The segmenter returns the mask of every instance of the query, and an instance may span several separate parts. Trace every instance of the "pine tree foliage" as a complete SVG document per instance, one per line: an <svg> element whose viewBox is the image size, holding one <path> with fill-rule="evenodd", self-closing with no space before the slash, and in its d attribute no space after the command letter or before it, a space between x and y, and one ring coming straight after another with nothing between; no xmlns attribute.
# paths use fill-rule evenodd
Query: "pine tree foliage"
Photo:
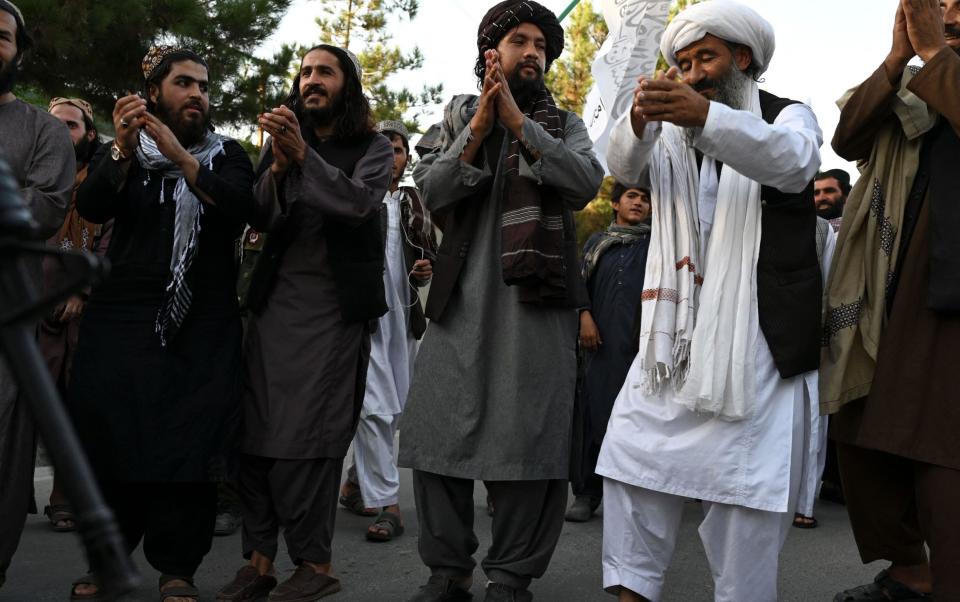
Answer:
<svg viewBox="0 0 960 602"><path fill-rule="evenodd" d="M393 76L422 68L424 59L418 47L405 51L393 44L390 26L395 17L415 19L419 8L419 0L323 0L324 15L316 20L321 32L320 39L351 50L358 56L363 70L363 84L371 103L375 120L404 120L411 132L421 130L419 120L428 108L442 102L442 83L434 86L425 85L418 91L392 82Z"/></svg>
<svg viewBox="0 0 960 602"><path fill-rule="evenodd" d="M154 43L168 43L190 48L205 58L210 67L211 97L214 118L219 124L254 125L260 104L263 64L252 53L273 33L292 0L125 0L121 3L98 0L18 0L36 44L25 64L20 83L44 97L63 95L80 96L91 102L99 119L109 118L117 98L129 91L139 90L142 84L141 59Z"/></svg>

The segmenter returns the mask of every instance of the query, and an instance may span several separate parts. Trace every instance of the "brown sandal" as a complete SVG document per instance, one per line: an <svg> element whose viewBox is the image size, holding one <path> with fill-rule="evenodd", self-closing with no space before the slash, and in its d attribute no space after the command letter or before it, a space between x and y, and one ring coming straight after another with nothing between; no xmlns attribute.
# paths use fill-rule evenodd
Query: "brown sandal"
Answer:
<svg viewBox="0 0 960 602"><path fill-rule="evenodd" d="M216 594L216 601L221 602L244 602L258 600L268 595L278 585L275 577L271 575L260 575L256 567L247 565L237 571L235 578L229 583L223 586Z"/></svg>

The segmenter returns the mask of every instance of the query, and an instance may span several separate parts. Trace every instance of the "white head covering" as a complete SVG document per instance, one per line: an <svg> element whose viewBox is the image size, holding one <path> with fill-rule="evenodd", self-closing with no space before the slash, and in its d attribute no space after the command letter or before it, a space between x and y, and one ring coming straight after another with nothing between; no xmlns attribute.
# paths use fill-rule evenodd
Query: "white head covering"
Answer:
<svg viewBox="0 0 960 602"><path fill-rule="evenodd" d="M710 0L690 6L678 14L667 27L661 39L660 49L668 65L677 66L675 53L702 39L705 35L710 34L732 43L742 44L751 48L753 55L753 62L759 76L767 69L775 49L775 36L772 25L751 8L732 0Z"/></svg>

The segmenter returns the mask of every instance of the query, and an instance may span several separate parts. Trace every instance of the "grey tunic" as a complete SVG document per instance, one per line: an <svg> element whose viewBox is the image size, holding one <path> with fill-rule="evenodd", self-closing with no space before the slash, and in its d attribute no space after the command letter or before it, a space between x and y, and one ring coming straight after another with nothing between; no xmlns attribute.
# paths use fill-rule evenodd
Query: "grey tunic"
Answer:
<svg viewBox="0 0 960 602"><path fill-rule="evenodd" d="M297 233L283 256L273 289L263 309L249 319L245 351L245 374L242 392L244 427L241 449L246 454L282 459L343 458L352 438L361 401L369 353L369 337L366 323L343 321L322 228L327 215L358 223L377 214L390 180L393 150L386 138L377 135L355 167L351 178L325 161L309 147L303 168L293 168L284 181L281 196L269 169L262 174L254 188L260 215L250 223L255 229L269 232L288 219L298 221Z"/></svg>
<svg viewBox="0 0 960 602"><path fill-rule="evenodd" d="M481 170L458 159L471 132L467 126L477 98L458 95L446 108L442 149L424 158L414 170L414 179L423 193L424 203L431 212L441 212L493 182L493 194L479 215L458 284L451 296L441 322L431 322L422 342L403 420L400 441L400 466L461 478L492 480L567 479L576 365L577 312L571 308L553 308L520 303L517 288L504 285L500 264L500 213L501 169L494 175L488 165ZM529 165L521 157L520 174L558 191L567 207L578 211L596 196L603 174L584 125L576 115L568 115L563 140L555 139L527 117L522 130L528 146L539 151L541 158ZM500 153L502 166L507 144L505 135Z"/></svg>
<svg viewBox="0 0 960 602"><path fill-rule="evenodd" d="M54 234L63 223L72 193L76 171L74 150L66 127L54 117L20 100L0 104L0 156L9 166L20 187L22 199L39 227L37 241L45 240ZM8 367L0 353L0 473L3 483L0 487L0 584L18 542L30 502L33 471L33 448L34 442L32 422L25 407L17 400L17 388ZM41 260L37 257L24 262L38 292L42 277Z"/></svg>

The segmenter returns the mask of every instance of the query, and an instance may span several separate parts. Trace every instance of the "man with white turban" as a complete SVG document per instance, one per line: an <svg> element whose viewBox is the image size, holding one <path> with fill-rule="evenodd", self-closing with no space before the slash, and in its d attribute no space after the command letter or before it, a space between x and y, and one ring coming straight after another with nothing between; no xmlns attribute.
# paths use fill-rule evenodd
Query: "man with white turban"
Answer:
<svg viewBox="0 0 960 602"><path fill-rule="evenodd" d="M654 215L642 305L639 351L614 406L596 471L604 477L604 587L625 601L658 600L675 545L685 498L703 499L704 520L698 528L715 581L715 600L768 601L777 600L777 561L796 506L809 411L803 375L818 368L822 285L816 250L812 179L820 166L821 131L810 107L759 90L755 80L768 68L775 46L772 26L753 10L732 1L714 0L688 7L673 20L662 37L661 50L671 67L667 73L639 80L631 109L615 126L606 160L618 181L649 181Z"/></svg>

